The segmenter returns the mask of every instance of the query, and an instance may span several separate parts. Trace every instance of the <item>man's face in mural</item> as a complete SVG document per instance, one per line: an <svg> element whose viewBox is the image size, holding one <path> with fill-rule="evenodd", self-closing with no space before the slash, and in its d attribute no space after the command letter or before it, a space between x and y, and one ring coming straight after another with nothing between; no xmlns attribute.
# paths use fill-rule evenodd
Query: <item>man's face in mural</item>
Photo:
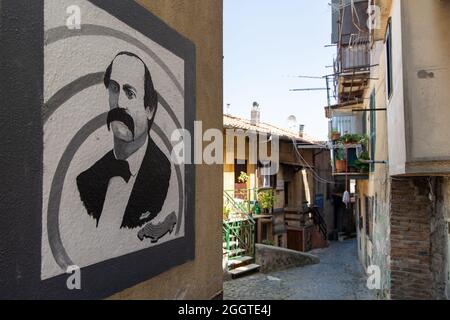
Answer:
<svg viewBox="0 0 450 320"><path fill-rule="evenodd" d="M119 55L113 62L110 80L108 89L109 93L109 99L110 111L108 115L108 127L112 129L114 137L125 142L131 142L147 134L149 130L149 121L153 118L155 110L145 106L144 100L145 94L145 67L142 61L133 56L123 55Z"/></svg>

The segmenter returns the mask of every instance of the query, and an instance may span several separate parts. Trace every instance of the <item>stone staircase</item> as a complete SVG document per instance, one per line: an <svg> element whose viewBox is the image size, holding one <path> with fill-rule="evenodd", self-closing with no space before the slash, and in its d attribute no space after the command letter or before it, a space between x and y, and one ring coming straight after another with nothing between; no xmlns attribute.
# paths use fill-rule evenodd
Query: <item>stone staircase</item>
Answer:
<svg viewBox="0 0 450 320"><path fill-rule="evenodd" d="M223 241L223 252L226 259L226 263L227 271L233 279L248 275L259 271L260 265L256 264L254 256L246 255L246 249L240 249L238 241L230 241L229 243L231 248L227 251L227 243Z"/></svg>
<svg viewBox="0 0 450 320"><path fill-rule="evenodd" d="M255 243L256 239L255 230L255 221L251 215L249 207L236 201L234 193L224 192L224 199L225 207L231 208L227 217L223 222L223 245L224 267L228 277L236 278L259 270L260 266L255 263Z"/></svg>
<svg viewBox="0 0 450 320"><path fill-rule="evenodd" d="M227 265L228 269L228 273L231 274L232 278L236 278L244 276L253 273L258 272L261 266L255 263L254 262L254 258L250 256L240 256L242 257L235 258L228 260Z"/></svg>

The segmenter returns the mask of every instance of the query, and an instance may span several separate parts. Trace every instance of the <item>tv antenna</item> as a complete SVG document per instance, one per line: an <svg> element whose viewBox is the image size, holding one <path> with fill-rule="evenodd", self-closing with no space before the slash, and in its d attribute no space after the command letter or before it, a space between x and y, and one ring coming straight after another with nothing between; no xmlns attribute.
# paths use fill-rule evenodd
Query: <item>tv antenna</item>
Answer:
<svg viewBox="0 0 450 320"><path fill-rule="evenodd" d="M294 77L299 78L308 79L325 80L326 82L326 87L319 87L301 88L291 89L288 91L295 92L300 92L321 91L327 91L328 105L329 107L331 104L330 91L331 87L330 89L329 80L330 82L329 76L314 76L300 75Z"/></svg>

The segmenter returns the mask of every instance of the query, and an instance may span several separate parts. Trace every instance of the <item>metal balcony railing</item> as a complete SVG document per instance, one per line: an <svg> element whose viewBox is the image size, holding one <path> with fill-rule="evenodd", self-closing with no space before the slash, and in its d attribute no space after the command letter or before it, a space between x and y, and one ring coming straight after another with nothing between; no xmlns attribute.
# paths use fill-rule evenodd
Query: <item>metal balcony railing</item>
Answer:
<svg viewBox="0 0 450 320"><path fill-rule="evenodd" d="M370 62L370 45L368 36L352 35L351 34L349 43L345 45L339 42L338 51L338 55L336 61L337 65L336 70L338 74L348 73L352 73L360 70L363 71L369 70Z"/></svg>
<svg viewBox="0 0 450 320"><path fill-rule="evenodd" d="M360 44L350 47L343 47L341 54L341 68L342 72L349 70L351 71L361 69L367 69L370 63L370 50L368 44Z"/></svg>

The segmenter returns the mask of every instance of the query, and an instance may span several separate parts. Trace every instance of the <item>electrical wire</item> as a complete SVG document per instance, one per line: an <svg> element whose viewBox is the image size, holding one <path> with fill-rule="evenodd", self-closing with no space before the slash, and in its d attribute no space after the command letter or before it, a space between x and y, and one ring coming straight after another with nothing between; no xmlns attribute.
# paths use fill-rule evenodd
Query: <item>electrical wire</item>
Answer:
<svg viewBox="0 0 450 320"><path fill-rule="evenodd" d="M314 169L303 157L298 150L294 139L292 138L291 138L293 145L294 149L296 152L296 153L305 166L312 172L313 177L317 182L327 184L337 184L333 181L329 181L321 177L320 176Z"/></svg>

